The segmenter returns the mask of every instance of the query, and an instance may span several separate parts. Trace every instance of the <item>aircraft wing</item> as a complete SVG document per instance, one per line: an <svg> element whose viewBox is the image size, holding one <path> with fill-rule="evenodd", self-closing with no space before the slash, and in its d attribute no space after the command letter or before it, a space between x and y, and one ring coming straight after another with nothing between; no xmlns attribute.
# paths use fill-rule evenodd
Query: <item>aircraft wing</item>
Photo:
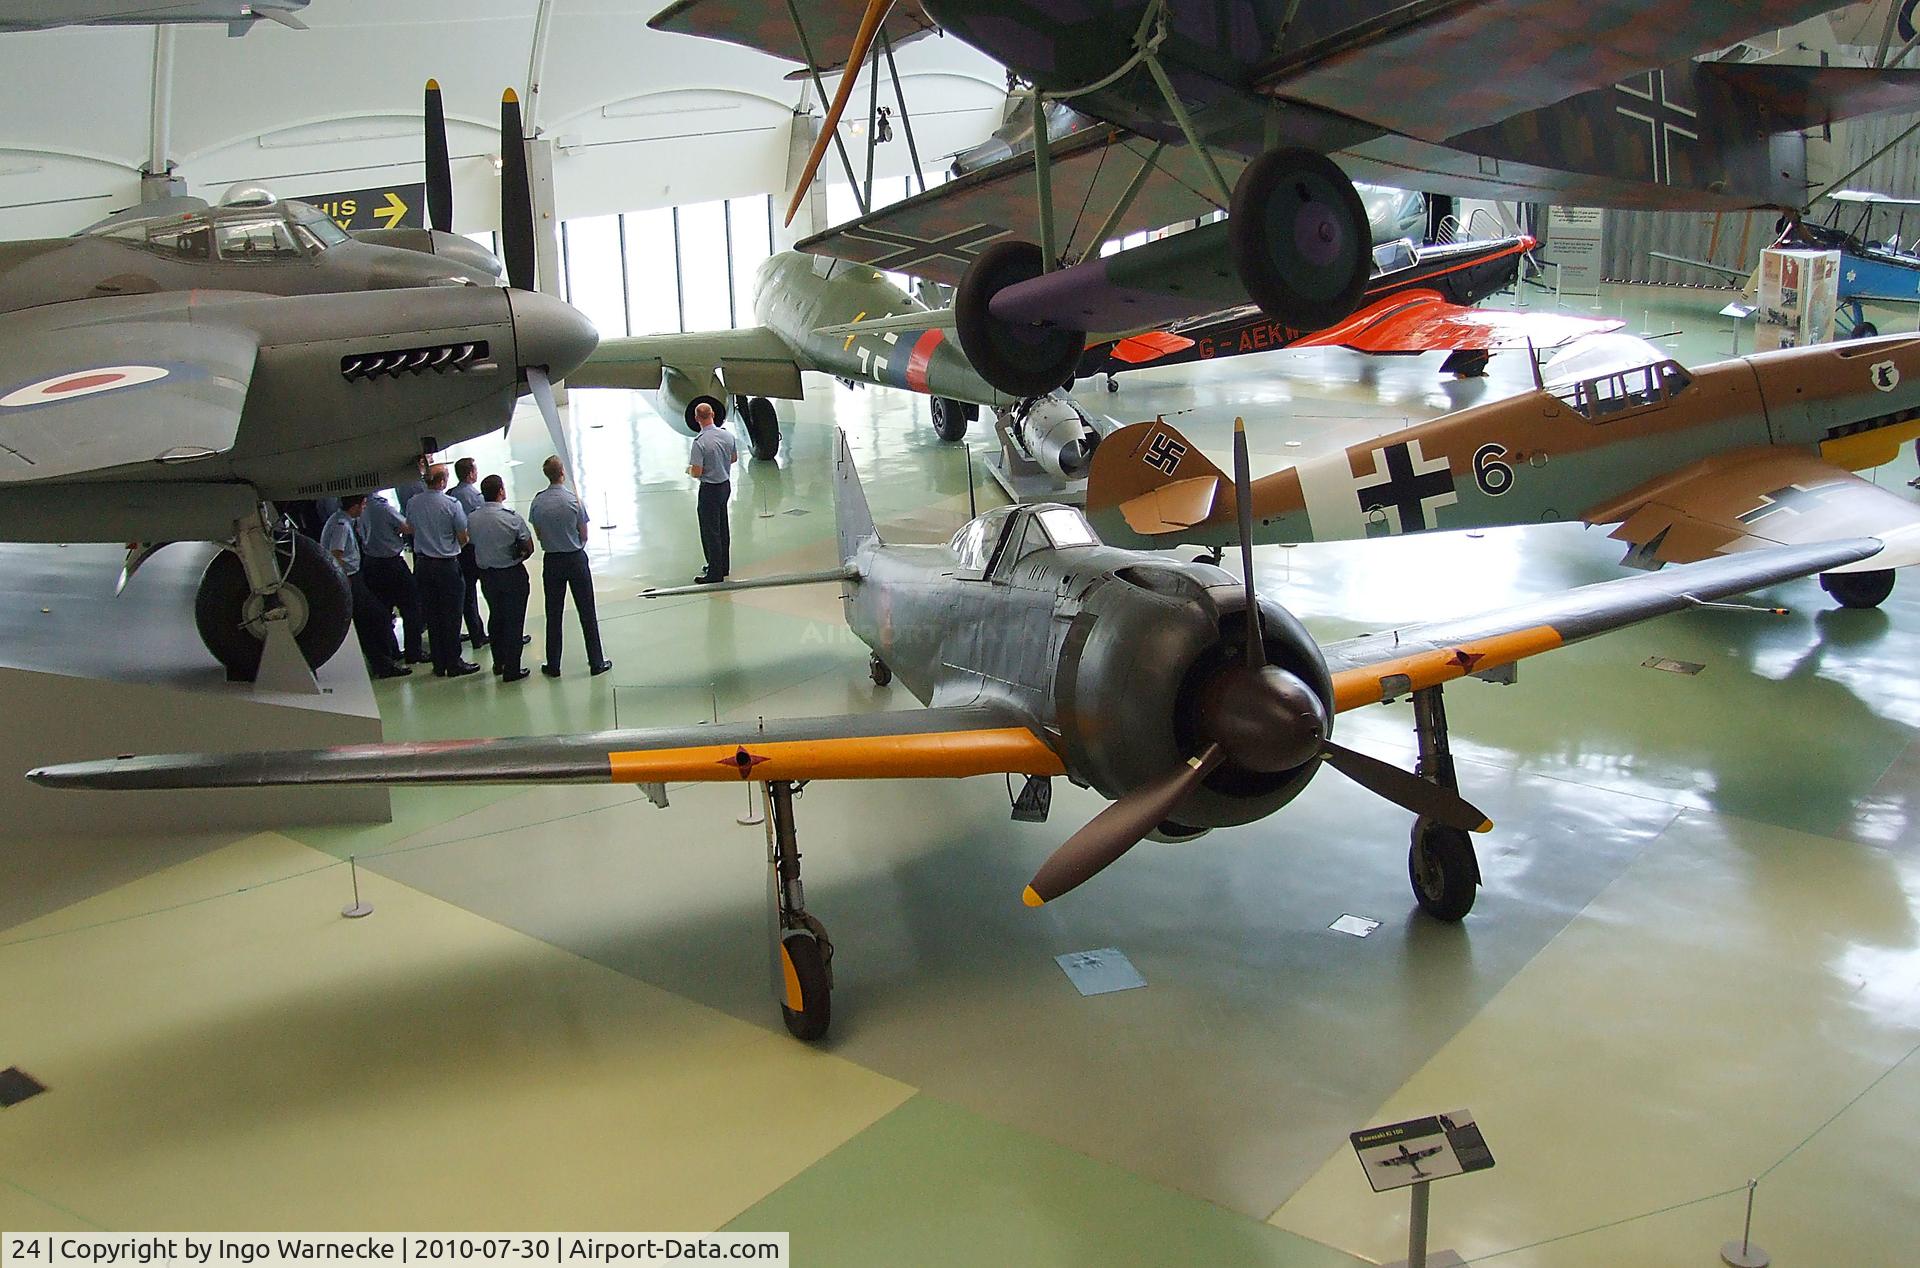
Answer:
<svg viewBox="0 0 1920 1268"><path fill-rule="evenodd" d="M808 62L787 6L762 0L678 0L649 20L649 28L728 42L797 63ZM825 72L841 68L867 7L866 0L806 0L800 7L817 69ZM937 28L917 0L896 0L884 22L883 30L896 48Z"/></svg>
<svg viewBox="0 0 1920 1268"><path fill-rule="evenodd" d="M258 349L255 335L228 327L190 321L191 294L108 297L42 307L7 315L7 337L0 349L0 485L61 479L123 467L197 458L228 451L234 446Z"/></svg>
<svg viewBox="0 0 1920 1268"><path fill-rule="evenodd" d="M1920 198L1902 198L1869 191L1842 189L1829 192L1823 196L1833 201L1854 204L1868 204L1898 208L1907 208L1920 207Z"/></svg>
<svg viewBox="0 0 1920 1268"><path fill-rule="evenodd" d="M1557 347L1584 336L1621 330L1625 323L1616 319L1584 318L1551 313L1474 308L1456 305L1433 291L1402 292L1366 306L1334 326L1298 340L1293 347L1340 346L1363 352L1386 353L1444 350L1486 350Z"/></svg>
<svg viewBox="0 0 1920 1268"><path fill-rule="evenodd" d="M1531 656L1660 616L1812 574L1845 568L1874 556L1882 544L1874 538L1795 546L1776 546L1698 562L1653 573L1593 584L1487 614L1427 623L1343 640L1321 648L1333 676L1336 708L1341 711L1404 696L1414 690L1494 670Z"/></svg>
<svg viewBox="0 0 1920 1268"><path fill-rule="evenodd" d="M730 392L787 399L802 399L800 372L811 367L784 340L765 326L731 330L680 334L661 334L603 339L587 362L566 378L570 387L659 389L665 369L671 368L703 385L717 369Z"/></svg>
<svg viewBox="0 0 1920 1268"><path fill-rule="evenodd" d="M1780 545L1795 545L1866 536L1882 539L1886 548L1868 564L1842 571L1898 567L1920 562L1920 506L1898 493L1880 487L1808 452L1769 447L1722 455L1701 461L1586 513L1589 524L1617 523L1610 537L1630 544L1628 562L1643 566L1677 563Z"/></svg>
<svg viewBox="0 0 1920 1268"><path fill-rule="evenodd" d="M1029 153L1008 158L800 242L797 249L956 285L982 249L1002 238L1038 240L1034 163ZM1117 204L1156 150L1156 143L1121 129L1100 125L1064 137L1050 149L1053 195L1062 252L1070 257L1100 245L1092 240L1107 212ZM1202 217L1220 208L1206 192L1211 186L1198 158L1187 146L1164 146L1125 215L1107 232L1113 237ZM1220 149L1214 155L1229 183L1236 181L1247 160Z"/></svg>
<svg viewBox="0 0 1920 1268"><path fill-rule="evenodd" d="M957 777L991 773L1064 774L1064 765L1055 750L1021 715L995 706L965 705L846 716L511 738L361 745L312 750L152 755L73 763L30 771L28 778L43 786L96 789L196 789L287 785L392 784L662 783L791 780Z"/></svg>

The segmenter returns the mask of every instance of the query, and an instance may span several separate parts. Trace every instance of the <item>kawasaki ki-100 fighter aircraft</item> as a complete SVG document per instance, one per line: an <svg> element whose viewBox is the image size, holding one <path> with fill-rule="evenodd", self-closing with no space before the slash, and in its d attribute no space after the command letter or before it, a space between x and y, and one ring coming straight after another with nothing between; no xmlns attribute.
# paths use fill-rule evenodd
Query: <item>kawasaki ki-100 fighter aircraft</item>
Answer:
<svg viewBox="0 0 1920 1268"><path fill-rule="evenodd" d="M1886 546L1871 562L1843 566L1821 576L1823 587L1845 607L1875 606L1890 594L1895 568L1920 562L1920 505L1851 473L1893 460L1902 442L1920 436L1920 336L1894 336L1765 352L1688 370L1637 338L1608 334L1575 343L1553 361L1536 389L1372 438L1264 476L1250 485L1252 533L1257 542L1292 543L1559 521L1613 526L1611 537L1627 543L1626 564L1649 569L1762 547L1871 536ZM1150 549L1192 542L1220 549L1238 539L1241 509L1232 482L1171 425L1159 419L1116 431L1097 452L1088 486L1088 512L1105 539Z"/></svg>
<svg viewBox="0 0 1920 1268"><path fill-rule="evenodd" d="M563 435L548 385L583 361L598 341L590 322L570 306L531 289L531 212L511 215L527 186L508 166L508 258L530 263L501 288L490 255L441 227L395 244L354 239L313 208L256 195L222 207L183 199L132 209L70 238L0 246L0 541L133 543L121 583L161 544L200 540L228 543L201 581L196 610L202 639L235 679L253 680L268 638L280 631L292 636L309 666L322 665L343 643L350 621L350 590L332 559L263 506L278 500L375 489L412 475L422 454L507 426L520 394L532 392L556 437ZM429 187L446 207L446 167L429 162ZM502 121L517 150L518 105L508 96Z"/></svg>
<svg viewBox="0 0 1920 1268"><path fill-rule="evenodd" d="M1002 773L1028 776L1014 815L1025 822L1044 821L1057 775L1094 789L1113 802L1048 856L1026 884L1024 902L1036 907L1084 884L1148 836L1182 840L1267 818L1297 796L1325 765L1414 815L1408 869L1418 904L1439 920L1460 921L1470 910L1481 877L1469 834L1493 825L1458 793L1442 699L1443 684L1469 675L1504 677L1517 660L1660 615L1858 561L1879 549L1872 539L1756 551L1575 589L1481 616L1448 619L1322 645L1276 601L1257 597L1243 518L1240 580L1220 568L1102 546L1078 510L1060 505L1002 506L967 523L943 546L888 545L877 534L842 435L835 457L839 565L827 572L701 587L702 593L816 581L839 583L848 625L872 650L875 683L899 679L926 708L865 714L520 738L367 745L324 750L134 756L40 768L27 777L50 788L145 790L363 783L640 783L663 806L668 781L757 781L767 793L775 993L791 1032L818 1039L829 1025L832 943L804 900L795 822L795 788L808 780L955 777ZM1420 755L1417 775L1334 742L1330 734L1339 713L1412 694ZM1236 480L1247 486L1244 433L1236 433Z"/></svg>
<svg viewBox="0 0 1920 1268"><path fill-rule="evenodd" d="M922 276L925 261L958 259L958 335L971 363L990 383L1015 394L1050 388L1071 374L1091 333L1115 338L1249 302L1290 330L1323 330L1354 312L1367 286L1372 258L1355 179L1477 198L1645 209L1797 208L1807 195L1803 130L1920 100L1920 71L1688 61L1827 11L1832 0L1738 0L1679 6L1634 0L1545 5L1520 0L1230 0L1094 0L1068 5L1032 0L796 0L782 8L733 0L680 0L652 20L654 27L734 42L820 70L845 67L804 178L833 143L862 62L874 53L873 73L895 44L937 29L982 51L1033 86L1036 125L1032 158L1015 156L798 243L800 248ZM1226 209L1225 221L1101 257L1105 240ZM1063 102L1105 124L1051 144L1047 102Z"/></svg>

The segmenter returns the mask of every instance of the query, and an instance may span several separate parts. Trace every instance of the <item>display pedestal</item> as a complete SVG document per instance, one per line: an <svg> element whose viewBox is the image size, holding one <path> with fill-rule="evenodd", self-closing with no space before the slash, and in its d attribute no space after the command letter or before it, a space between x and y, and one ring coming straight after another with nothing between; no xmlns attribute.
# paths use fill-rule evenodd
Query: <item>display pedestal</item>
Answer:
<svg viewBox="0 0 1920 1268"><path fill-rule="evenodd" d="M173 545L147 561L118 597L112 592L124 552L113 545L0 545L0 708L10 723L0 731L0 814L24 832L116 834L389 821L390 795L381 787L333 787L129 793L42 789L21 777L31 767L135 752L228 751L313 747L378 742L384 734L364 663L352 638L317 675L319 693L279 692L227 681L223 669L201 645L194 623L194 597L212 545Z"/></svg>

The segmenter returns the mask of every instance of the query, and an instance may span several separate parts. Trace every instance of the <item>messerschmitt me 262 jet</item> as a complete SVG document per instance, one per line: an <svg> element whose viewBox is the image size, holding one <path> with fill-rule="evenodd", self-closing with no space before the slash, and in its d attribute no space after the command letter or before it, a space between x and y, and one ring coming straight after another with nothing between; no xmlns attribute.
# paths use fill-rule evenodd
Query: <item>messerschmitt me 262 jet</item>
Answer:
<svg viewBox="0 0 1920 1268"><path fill-rule="evenodd" d="M175 198L121 212L72 237L0 245L0 541L133 543L121 583L158 547L177 540L227 542L201 580L195 611L202 639L235 679L254 680L268 639L289 635L310 667L326 662L344 641L351 616L346 579L318 546L263 509L276 500L375 489L414 474L420 455L506 426L523 391L534 394L559 442L564 440L548 386L587 357L598 338L583 314L531 288L532 237L524 174L509 164L503 194L510 287L498 286L499 262L451 229L450 185L442 136L428 179L436 229L349 235L312 207L244 189L219 206ZM502 110L507 154L519 153L518 106L510 92ZM438 87L428 85L428 120L438 119Z"/></svg>
<svg viewBox="0 0 1920 1268"><path fill-rule="evenodd" d="M1026 775L1015 817L1043 821L1056 775L1096 790L1113 802L1049 855L1029 880L1023 900L1036 907L1082 885L1145 838L1181 840L1266 818L1297 796L1324 765L1413 813L1408 875L1420 907L1441 920L1460 921L1472 906L1481 874L1468 834L1493 825L1458 793L1442 698L1443 684L1470 675L1501 677L1517 660L1669 612L1861 560L1880 548L1873 539L1773 548L1588 586L1498 611L1320 645L1278 602L1256 595L1248 519L1240 519L1243 580L1216 567L1102 546L1079 511L1059 504L1000 507L969 521L944 546L889 545L877 533L843 436L834 457L839 565L825 572L701 587L700 593L814 582L838 583L849 627L872 649L875 683L899 679L926 708L859 715L307 751L125 757L42 768L27 776L43 786L83 789L181 789L363 783L640 783L663 806L669 781L760 782L767 800L774 992L792 1034L814 1040L829 1028L832 942L804 900L795 822L795 790L808 780ZM1331 740L1339 713L1411 694L1420 753L1417 775ZM1236 481L1248 487L1244 432L1236 432Z"/></svg>

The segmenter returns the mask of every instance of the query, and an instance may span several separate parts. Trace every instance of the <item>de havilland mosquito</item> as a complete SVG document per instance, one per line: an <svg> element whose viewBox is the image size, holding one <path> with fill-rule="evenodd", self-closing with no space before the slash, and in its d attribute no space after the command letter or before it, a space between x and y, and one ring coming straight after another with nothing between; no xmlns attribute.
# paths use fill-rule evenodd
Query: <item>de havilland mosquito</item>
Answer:
<svg viewBox="0 0 1920 1268"><path fill-rule="evenodd" d="M1517 660L1670 612L1856 562L1876 552L1878 541L1857 539L1755 551L1583 587L1502 610L1321 645L1275 600L1257 597L1246 520L1241 521L1243 575L1101 545L1077 509L1047 504L996 508L964 525L945 546L890 545L877 533L843 436L834 455L839 565L828 572L702 587L702 593L817 581L838 582L849 627L872 649L875 683L899 679L926 707L918 710L553 736L369 745L324 750L131 756L35 769L27 778L52 788L144 790L367 783L639 783L662 805L669 781L760 782L770 811L769 867L776 991L787 1027L801 1039L819 1038L830 1024L832 943L804 900L795 822L795 790L807 780L1026 775L1015 817L1044 820L1054 777L1063 776L1113 801L1041 863L1024 890L1032 907L1079 887L1148 836L1182 839L1267 818L1297 796L1325 765L1414 814L1408 871L1419 906L1443 921L1465 917L1481 880L1469 833L1493 825L1458 793L1442 698L1443 684L1470 675L1508 679ZM1420 753L1417 775L1331 740L1339 713L1411 694ZM1236 431L1236 482L1247 488L1245 433Z"/></svg>

